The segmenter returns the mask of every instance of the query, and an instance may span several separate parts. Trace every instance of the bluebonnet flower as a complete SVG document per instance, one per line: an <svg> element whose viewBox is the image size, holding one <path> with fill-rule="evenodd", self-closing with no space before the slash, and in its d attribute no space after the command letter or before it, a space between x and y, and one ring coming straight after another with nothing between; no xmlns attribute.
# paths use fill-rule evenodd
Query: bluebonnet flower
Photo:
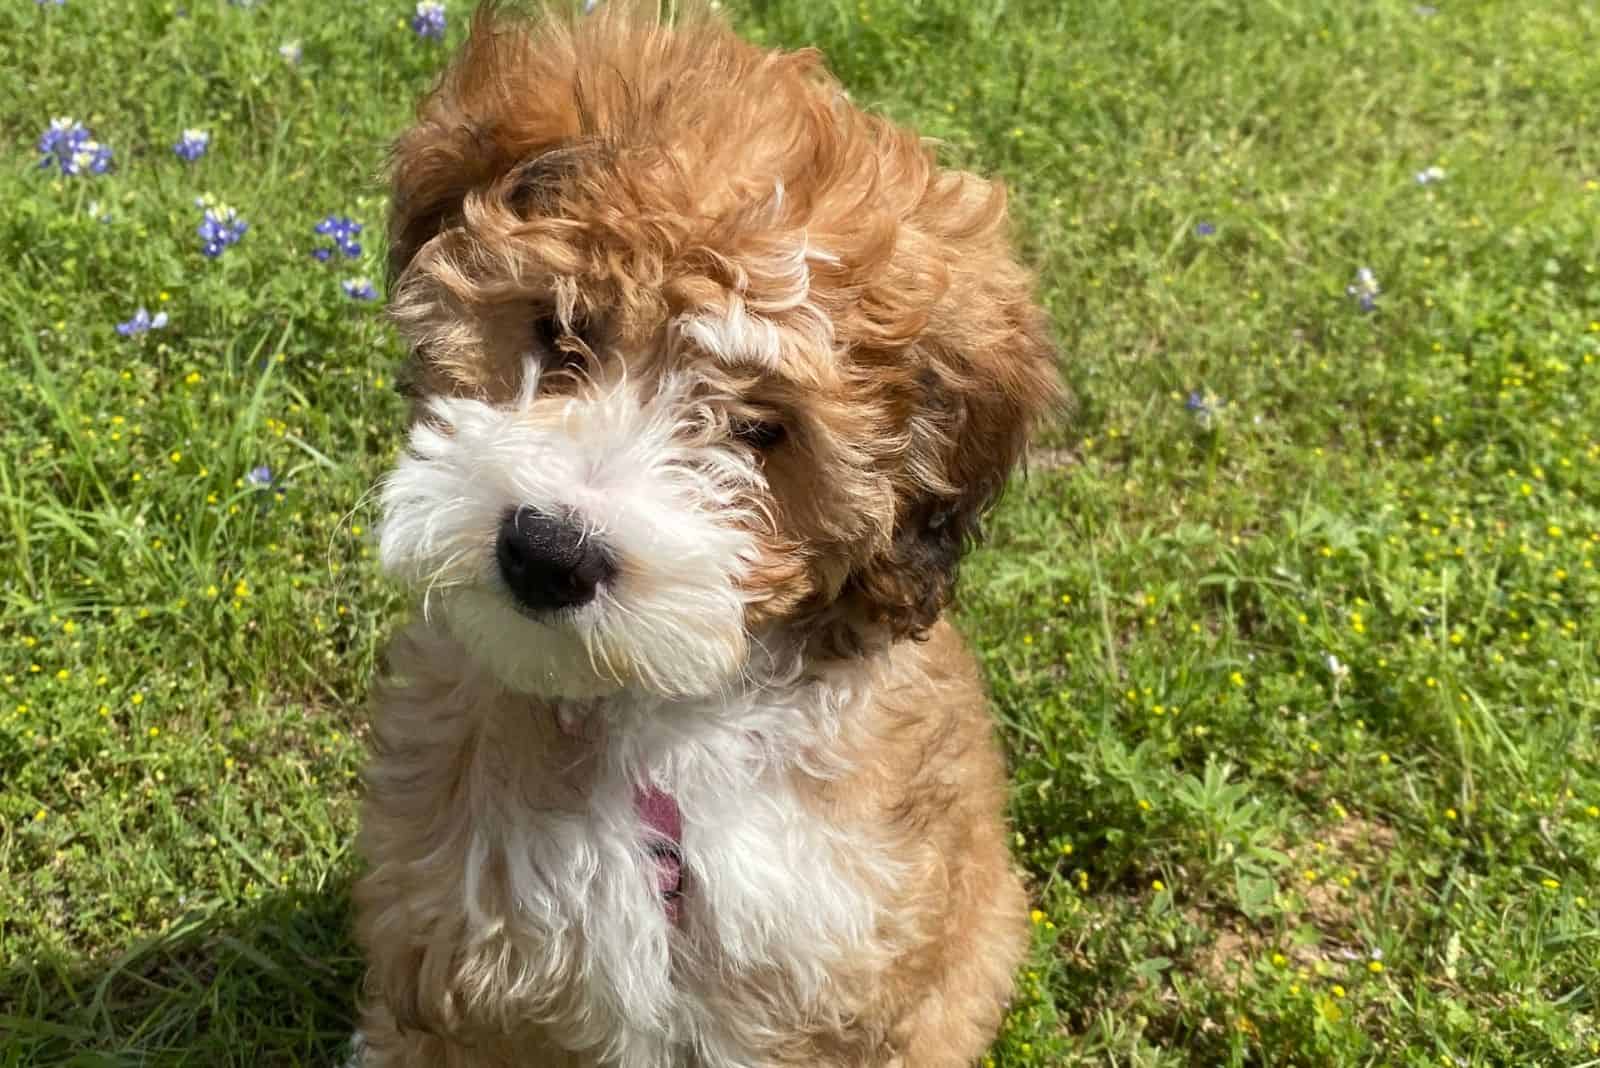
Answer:
<svg viewBox="0 0 1600 1068"><path fill-rule="evenodd" d="M1446 172L1440 167L1435 165L1415 173L1415 181L1420 185L1426 185L1442 181L1446 176Z"/></svg>
<svg viewBox="0 0 1600 1068"><path fill-rule="evenodd" d="M269 466L263 464L255 467L246 473L244 480L248 486L263 493L256 501L263 508L270 507L273 503L284 501L288 487L287 484L275 478ZM271 491L270 498L264 491Z"/></svg>
<svg viewBox="0 0 1600 1068"><path fill-rule="evenodd" d="M1212 223L1208 221L1200 221L1195 225L1194 230L1195 234L1200 237L1206 237L1213 236L1216 232L1216 226Z"/></svg>
<svg viewBox="0 0 1600 1068"><path fill-rule="evenodd" d="M377 293L370 279L363 276L346 280L341 285L346 295L355 300L368 301L377 299Z"/></svg>
<svg viewBox="0 0 1600 1068"><path fill-rule="evenodd" d="M52 157L70 157L74 143L88 135L87 130L79 123L69 117L59 117L51 120L49 127L42 133L36 145L37 150L42 156L40 167L47 167L53 162Z"/></svg>
<svg viewBox="0 0 1600 1068"><path fill-rule="evenodd" d="M420 0L415 9L415 14L411 20L411 27L418 36L425 38L443 39L446 29L446 17L444 4L438 0Z"/></svg>
<svg viewBox="0 0 1600 1068"><path fill-rule="evenodd" d="M1204 430L1212 429L1216 417L1223 404L1220 398L1210 391L1197 389L1188 392L1184 404L1185 408L1195 419L1198 425Z"/></svg>
<svg viewBox="0 0 1600 1068"><path fill-rule="evenodd" d="M178 141L174 143L173 150L179 157L189 162L193 162L206 153L211 135L206 131L191 128L183 130Z"/></svg>
<svg viewBox="0 0 1600 1068"><path fill-rule="evenodd" d="M123 337L131 337L141 335L153 329L162 329L168 324L168 316L166 312L158 312L153 318L144 307L140 306L130 320L116 324L116 332Z"/></svg>
<svg viewBox="0 0 1600 1068"><path fill-rule="evenodd" d="M39 138L37 148L41 155L40 168L48 168L55 164L64 176L98 175L106 172L112 163L112 149L94 140L90 131L80 123L69 117L52 118L50 126Z"/></svg>
<svg viewBox="0 0 1600 1068"><path fill-rule="evenodd" d="M1356 300L1361 311L1368 313L1375 311L1381 290L1374 274L1370 268L1364 266L1358 269L1355 281L1347 286L1346 293Z"/></svg>
<svg viewBox="0 0 1600 1068"><path fill-rule="evenodd" d="M355 239L363 230L362 224L344 216L330 214L313 227L314 232L321 236L331 237L337 250L347 258L356 258L360 256L363 247ZM331 258L334 250L326 247L320 247L312 251L313 256L324 263Z"/></svg>
<svg viewBox="0 0 1600 1068"><path fill-rule="evenodd" d="M291 40L279 46L277 51L281 58L292 65L298 65L302 58L303 52L301 42L297 40Z"/></svg>
<svg viewBox="0 0 1600 1068"><path fill-rule="evenodd" d="M207 197L196 198L196 206L203 208L203 219L196 230L202 241L202 252L209 258L216 258L229 246L236 244L248 229L248 223L239 217L235 209Z"/></svg>

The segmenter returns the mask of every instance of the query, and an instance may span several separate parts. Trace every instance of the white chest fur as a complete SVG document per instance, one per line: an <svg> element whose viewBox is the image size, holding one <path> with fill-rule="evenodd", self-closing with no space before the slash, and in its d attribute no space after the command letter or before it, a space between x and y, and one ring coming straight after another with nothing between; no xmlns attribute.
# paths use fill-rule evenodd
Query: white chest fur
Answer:
<svg viewBox="0 0 1600 1068"><path fill-rule="evenodd" d="M406 645L426 666L381 698L363 847L373 868L366 937L410 939L421 951L418 1010L472 1028L531 1035L618 1068L733 1068L751 1064L764 1030L761 1011L718 1012L750 988L777 994L773 1009L802 1015L819 1004L835 961L863 956L881 928L880 904L897 877L865 829L835 826L807 798L806 785L841 773L837 741L842 709L867 698L864 676L767 688L697 705L599 701L560 710L506 694L466 667L448 639L413 632ZM670 793L682 814L683 895L678 923L671 922L657 892L649 835L634 799L641 785Z"/></svg>

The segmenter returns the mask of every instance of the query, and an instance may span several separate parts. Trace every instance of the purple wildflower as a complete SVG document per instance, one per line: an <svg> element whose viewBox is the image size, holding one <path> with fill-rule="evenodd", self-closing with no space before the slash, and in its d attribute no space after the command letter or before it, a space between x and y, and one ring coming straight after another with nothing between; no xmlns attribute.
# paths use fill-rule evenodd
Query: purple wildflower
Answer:
<svg viewBox="0 0 1600 1068"><path fill-rule="evenodd" d="M1200 237L1208 237L1213 236L1216 232L1216 226L1212 223L1208 221L1200 221L1195 225L1194 230L1195 234Z"/></svg>
<svg viewBox="0 0 1600 1068"><path fill-rule="evenodd" d="M116 324L116 332L123 337L132 337L144 334L150 330L164 328L168 322L168 316L166 312L158 312L153 318L144 307L140 306L130 320Z"/></svg>
<svg viewBox="0 0 1600 1068"><path fill-rule="evenodd" d="M1370 268L1364 266L1358 269L1355 281L1346 287L1347 295L1355 299L1361 311L1365 313L1370 313L1376 310L1378 297L1381 290L1374 273Z"/></svg>
<svg viewBox="0 0 1600 1068"><path fill-rule="evenodd" d="M272 486L273 482L272 472L268 466L264 464L251 469L245 476L245 480L250 486L258 488L268 488Z"/></svg>
<svg viewBox="0 0 1600 1068"><path fill-rule="evenodd" d="M1189 390L1189 394L1184 400L1184 410L1194 417L1195 425L1206 432L1215 431L1224 406L1222 398L1207 389Z"/></svg>
<svg viewBox="0 0 1600 1068"><path fill-rule="evenodd" d="M415 13L410 24L414 32L421 38L442 39L446 31L446 17L444 4L438 0L421 0L416 6Z"/></svg>
<svg viewBox="0 0 1600 1068"><path fill-rule="evenodd" d="M346 280L342 284L343 291L350 298L361 301L369 301L377 299L377 293L370 279L363 276Z"/></svg>
<svg viewBox="0 0 1600 1068"><path fill-rule="evenodd" d="M1209 390L1196 389L1189 392L1184 401L1185 408L1194 418L1200 428L1208 431L1213 429L1218 412L1223 406L1221 399Z"/></svg>
<svg viewBox="0 0 1600 1068"><path fill-rule="evenodd" d="M52 120L49 127L38 139L37 148L41 156L39 166L44 169L56 165L63 176L99 175L105 173L112 163L112 149L94 140L89 129L70 117L59 117Z"/></svg>
<svg viewBox="0 0 1600 1068"><path fill-rule="evenodd" d="M237 243L248 229L248 223L239 217L235 209L212 201L208 196L196 199L196 205L202 208L204 212L202 221L196 230L202 241L202 253L209 258L217 258L228 247Z"/></svg>
<svg viewBox="0 0 1600 1068"><path fill-rule="evenodd" d="M362 224L344 216L330 214L313 227L315 234L332 238L336 249L347 258L358 258L362 251L362 245L355 239L363 230ZM312 255L319 260L326 262L331 258L333 250L324 247L313 250Z"/></svg>
<svg viewBox="0 0 1600 1068"><path fill-rule="evenodd" d="M183 130L178 141L174 143L173 150L180 158L188 162L193 162L206 153L209 145L210 135L207 131L192 128Z"/></svg>

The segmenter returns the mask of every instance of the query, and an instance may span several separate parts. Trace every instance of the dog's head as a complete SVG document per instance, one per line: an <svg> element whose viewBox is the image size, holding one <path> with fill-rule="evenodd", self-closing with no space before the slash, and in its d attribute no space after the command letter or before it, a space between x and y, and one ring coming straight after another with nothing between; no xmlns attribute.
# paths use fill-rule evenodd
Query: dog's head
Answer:
<svg viewBox="0 0 1600 1068"><path fill-rule="evenodd" d="M416 584L468 648L507 686L533 693L582 697L625 687L667 695L710 694L740 677L756 647L845 656L928 629L949 600L958 561L1019 457L1031 425L1058 394L1052 352L1029 275L1011 256L1001 187L939 166L917 136L855 108L811 53L763 53L709 18L692 17L669 29L616 4L588 17L527 22L481 11L463 49L394 149L391 234L392 314L413 351L410 446L384 485L381 558L389 570Z"/></svg>

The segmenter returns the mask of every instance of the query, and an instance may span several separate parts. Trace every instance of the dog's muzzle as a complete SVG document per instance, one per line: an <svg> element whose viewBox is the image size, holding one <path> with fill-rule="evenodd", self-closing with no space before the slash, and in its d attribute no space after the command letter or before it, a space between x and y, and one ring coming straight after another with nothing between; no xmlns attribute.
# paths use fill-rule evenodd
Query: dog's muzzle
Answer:
<svg viewBox="0 0 1600 1068"><path fill-rule="evenodd" d="M504 514L495 542L495 558L502 580L517 603L530 612L547 612L580 607L593 599L599 587L614 576L615 569L602 544L573 516L553 516L529 507L521 507Z"/></svg>

